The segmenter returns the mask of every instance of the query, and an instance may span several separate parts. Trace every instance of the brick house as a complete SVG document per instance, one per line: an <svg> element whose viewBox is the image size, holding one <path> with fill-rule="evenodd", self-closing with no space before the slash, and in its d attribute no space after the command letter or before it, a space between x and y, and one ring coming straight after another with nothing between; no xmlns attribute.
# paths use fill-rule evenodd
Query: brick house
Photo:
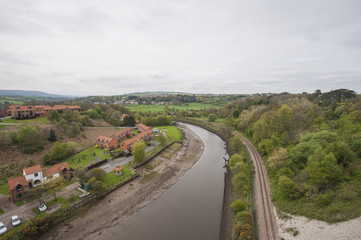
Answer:
<svg viewBox="0 0 361 240"><path fill-rule="evenodd" d="M137 124L136 126L140 132L144 132L153 129L150 127L145 125L140 123L141 124Z"/></svg>
<svg viewBox="0 0 361 240"><path fill-rule="evenodd" d="M3 110L4 109L0 109L0 117L7 117L8 116L8 112Z"/></svg>
<svg viewBox="0 0 361 240"><path fill-rule="evenodd" d="M109 151L112 148L116 149L117 147L117 141L115 139L103 136L99 136L96 140L97 145L98 145L104 148L105 151Z"/></svg>
<svg viewBox="0 0 361 240"><path fill-rule="evenodd" d="M8 183L9 195L10 200L14 202L22 199L24 192L28 190L30 187L32 183L32 180L26 180L25 176L19 176L19 177L8 179Z"/></svg>
<svg viewBox="0 0 361 240"><path fill-rule="evenodd" d="M15 105L11 105L9 108L11 115L12 118L15 119L23 119L34 118L37 116L36 113L36 109L31 106L25 106Z"/></svg>
<svg viewBox="0 0 361 240"><path fill-rule="evenodd" d="M49 182L61 176L62 176L64 180L70 180L72 176L71 173L70 168L67 162L63 162L54 165L51 167L44 169L42 169L40 165L33 166L23 169L23 176L8 179L9 197L14 202L22 199L23 193L32 187L35 187L43 183Z"/></svg>
<svg viewBox="0 0 361 240"><path fill-rule="evenodd" d="M123 140L128 137L132 137L133 135L133 133L132 128L128 127L126 128L125 128L117 132L112 135L111 134L111 138L115 139L118 141L116 142L121 142Z"/></svg>

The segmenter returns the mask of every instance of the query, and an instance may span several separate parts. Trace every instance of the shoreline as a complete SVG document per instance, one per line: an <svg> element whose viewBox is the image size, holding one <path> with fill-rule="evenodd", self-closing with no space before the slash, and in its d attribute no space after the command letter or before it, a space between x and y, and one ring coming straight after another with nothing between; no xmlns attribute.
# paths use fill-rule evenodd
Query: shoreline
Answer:
<svg viewBox="0 0 361 240"><path fill-rule="evenodd" d="M152 170L157 175L145 183L141 181L149 172L144 166L137 169L141 176L111 193L105 196L93 204L90 209L69 220L64 223L59 225L43 235L40 239L61 239L65 238L74 239L84 239L84 235L89 239L101 239L101 234L109 229L114 228L120 222L124 221L138 211L149 204L177 182L198 160L202 156L205 147L203 141L193 132L183 125L179 126L184 133L184 138L183 145L179 151L170 159L166 160L159 155L155 157L152 161L164 161ZM105 220L104 216L107 216Z"/></svg>

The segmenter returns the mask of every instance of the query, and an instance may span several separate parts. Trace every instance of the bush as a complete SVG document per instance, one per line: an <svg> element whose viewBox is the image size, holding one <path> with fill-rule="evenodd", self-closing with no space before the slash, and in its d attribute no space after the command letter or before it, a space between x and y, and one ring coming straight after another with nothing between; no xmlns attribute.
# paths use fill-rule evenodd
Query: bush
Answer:
<svg viewBox="0 0 361 240"><path fill-rule="evenodd" d="M316 199L316 204L321 207L324 206L325 206L329 205L331 201L330 201L329 197L325 194L320 194Z"/></svg>
<svg viewBox="0 0 361 240"><path fill-rule="evenodd" d="M246 210L246 205L241 199L237 199L239 200L234 201L231 205L232 210L236 213L242 212L242 211Z"/></svg>
<svg viewBox="0 0 361 240"><path fill-rule="evenodd" d="M300 197L300 191L299 187L294 181L289 178L285 176L281 176L279 179L278 186L284 197L291 199L296 199Z"/></svg>
<svg viewBox="0 0 361 240"><path fill-rule="evenodd" d="M236 216L235 221L240 223L243 224L248 224L252 225L252 216L249 212L243 211L239 212L238 212Z"/></svg>
<svg viewBox="0 0 361 240"><path fill-rule="evenodd" d="M217 115L213 113L208 115L208 119L210 122L214 122L217 118Z"/></svg>

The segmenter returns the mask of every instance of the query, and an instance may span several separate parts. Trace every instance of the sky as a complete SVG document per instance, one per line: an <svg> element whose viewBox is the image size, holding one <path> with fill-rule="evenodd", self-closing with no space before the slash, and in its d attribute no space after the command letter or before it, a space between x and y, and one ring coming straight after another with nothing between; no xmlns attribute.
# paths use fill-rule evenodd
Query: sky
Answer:
<svg viewBox="0 0 361 240"><path fill-rule="evenodd" d="M218 93L239 94L288 92L292 93L313 92L318 89L324 92L344 87L361 93L361 1L357 0L163 0L64 0L60 1L46 0L0 0L0 89L36 90L56 94L85 96L90 95L118 95L135 92L156 91L171 91L197 93Z"/></svg>

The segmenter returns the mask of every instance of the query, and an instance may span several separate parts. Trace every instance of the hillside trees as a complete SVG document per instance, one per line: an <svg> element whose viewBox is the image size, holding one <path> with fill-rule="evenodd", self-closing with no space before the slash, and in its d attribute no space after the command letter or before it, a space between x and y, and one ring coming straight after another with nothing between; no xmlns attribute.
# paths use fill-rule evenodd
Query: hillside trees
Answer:
<svg viewBox="0 0 361 240"><path fill-rule="evenodd" d="M18 132L14 131L8 133L13 143L17 144L22 152L25 153L29 154L42 150L45 143L46 136L46 132L42 129L36 126L25 125L21 127L21 128Z"/></svg>

